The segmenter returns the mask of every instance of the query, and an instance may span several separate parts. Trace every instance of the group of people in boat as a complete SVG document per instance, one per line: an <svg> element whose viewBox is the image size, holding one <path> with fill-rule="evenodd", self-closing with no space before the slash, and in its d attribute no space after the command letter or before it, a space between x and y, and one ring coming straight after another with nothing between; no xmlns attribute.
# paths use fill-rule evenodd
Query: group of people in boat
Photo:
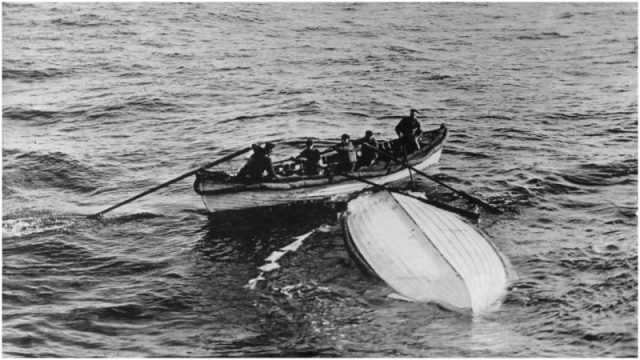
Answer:
<svg viewBox="0 0 640 360"><path fill-rule="evenodd" d="M354 171L374 164L378 158L377 143L371 130L367 130L364 137L351 141L349 134L343 134L339 143L322 152L315 148L313 139L307 139L305 147L297 157L289 158L294 162L300 164L299 175L313 176L321 174L329 165L332 171L337 173ZM263 179L278 181L281 177L274 169L273 163L270 156L275 145L268 141L263 147L256 144L252 145L253 153L237 174L238 178L257 181ZM418 111L412 108L409 116L402 117L395 129L404 156L410 154L421 148L417 138L421 132L421 126L415 115ZM329 164L324 164L321 154L335 150L335 155L329 157ZM358 149L361 154L358 156Z"/></svg>

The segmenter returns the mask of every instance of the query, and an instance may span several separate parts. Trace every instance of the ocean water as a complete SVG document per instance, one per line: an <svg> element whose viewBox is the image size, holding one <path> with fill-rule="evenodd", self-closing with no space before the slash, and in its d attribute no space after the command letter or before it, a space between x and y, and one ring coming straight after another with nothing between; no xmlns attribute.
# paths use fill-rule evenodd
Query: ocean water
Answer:
<svg viewBox="0 0 640 360"><path fill-rule="evenodd" d="M637 212L638 140L637 3L3 3L2 184L3 231L2 320L3 355L9 357L319 356L364 357L637 357L638 283ZM389 288L364 276L347 255L338 216L344 204L312 204L209 216L188 179L110 212L99 222L84 217L258 140L276 143L275 158L291 156L310 135L330 144L346 131L356 137L371 128L378 139L392 137L397 115L407 115L409 108L418 108L424 129L446 124L452 132L440 162L428 173L507 210L501 215L482 213L479 226L510 261L514 275L503 303L494 311L475 318L429 305L388 299ZM304 236L304 243L253 289L249 286L270 253ZM443 201L461 202L425 179L417 187ZM239 158L219 168L227 171L243 164Z"/></svg>

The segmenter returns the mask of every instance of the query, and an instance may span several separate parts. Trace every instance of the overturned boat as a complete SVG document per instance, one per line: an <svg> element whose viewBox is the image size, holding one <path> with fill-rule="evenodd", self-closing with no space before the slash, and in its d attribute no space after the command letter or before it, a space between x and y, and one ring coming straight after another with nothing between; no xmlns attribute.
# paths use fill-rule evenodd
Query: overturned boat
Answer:
<svg viewBox="0 0 640 360"><path fill-rule="evenodd" d="M366 193L349 202L343 221L346 246L353 259L367 272L383 280L401 295L415 301L436 303L454 310L470 310L474 313L480 313L497 303L505 293L507 278L507 267L504 259L497 248L471 225L456 215L402 194L381 191L373 193Z"/></svg>
<svg viewBox="0 0 640 360"><path fill-rule="evenodd" d="M253 207L264 207L303 202L322 200L350 195L372 186L352 178L357 177L381 185L397 182L409 178L410 172L406 167L388 159L380 159L372 165L350 172L346 176L329 172L324 174L307 176L286 174L278 181L264 179L258 182L238 178L223 172L201 169L196 174L194 189L201 197L207 209L210 213L226 210L236 210ZM448 129L443 125L438 129L422 132L417 139L421 148L407 157L409 164L417 169L423 170L439 161L444 144L448 136ZM399 148L398 139L377 142L378 149L401 156L397 149ZM323 158L325 163L331 168L332 153L328 153ZM293 162L279 167L284 169L293 167Z"/></svg>

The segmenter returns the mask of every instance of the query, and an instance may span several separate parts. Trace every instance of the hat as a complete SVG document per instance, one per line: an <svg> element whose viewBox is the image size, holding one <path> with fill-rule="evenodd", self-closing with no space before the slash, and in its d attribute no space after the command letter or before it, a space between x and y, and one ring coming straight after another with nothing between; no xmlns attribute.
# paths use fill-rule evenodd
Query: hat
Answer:
<svg viewBox="0 0 640 360"><path fill-rule="evenodd" d="M419 113L419 111L415 109L411 109L410 112L413 113Z"/></svg>
<svg viewBox="0 0 640 360"><path fill-rule="evenodd" d="M372 136L373 134L371 130L367 130L365 133L365 136Z"/></svg>
<svg viewBox="0 0 640 360"><path fill-rule="evenodd" d="M349 135L345 133L346 134L343 134L341 138L343 139L347 139L351 137Z"/></svg>

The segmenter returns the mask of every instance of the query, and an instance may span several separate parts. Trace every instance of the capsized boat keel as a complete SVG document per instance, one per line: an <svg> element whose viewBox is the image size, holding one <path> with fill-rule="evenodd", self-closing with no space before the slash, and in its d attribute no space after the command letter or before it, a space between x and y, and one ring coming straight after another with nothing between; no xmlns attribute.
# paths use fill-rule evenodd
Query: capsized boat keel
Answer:
<svg viewBox="0 0 640 360"><path fill-rule="evenodd" d="M485 311L504 296L507 283L507 268L504 260L498 249L471 225L454 214L401 194L380 191L373 193L366 193L351 201L343 219L347 247L355 261L364 268L374 273L400 294L417 301L434 302L452 309L470 309L476 314Z"/></svg>

